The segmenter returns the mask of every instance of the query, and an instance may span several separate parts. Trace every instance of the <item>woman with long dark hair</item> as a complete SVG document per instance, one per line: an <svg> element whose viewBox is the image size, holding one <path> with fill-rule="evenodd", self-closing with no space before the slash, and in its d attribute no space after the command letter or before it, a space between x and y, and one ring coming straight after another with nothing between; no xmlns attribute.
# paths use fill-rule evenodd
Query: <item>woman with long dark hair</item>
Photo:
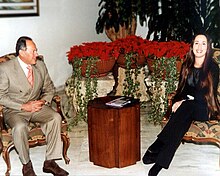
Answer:
<svg viewBox="0 0 220 176"><path fill-rule="evenodd" d="M188 130L191 124L194 120L201 121L207 121L213 118L219 119L219 103L217 97L217 92L219 80L219 68L217 64L212 57L213 51L212 53L211 43L210 39L204 34L196 35L191 44L190 49L188 53L185 61L182 65L182 69L181 69L178 87L175 96L173 100L172 112L169 121L157 137L155 141L148 149L143 157L143 164L150 164L155 163L149 171L148 176L157 176L162 168L168 169L170 164L177 149L180 144L182 139L184 135Z"/></svg>

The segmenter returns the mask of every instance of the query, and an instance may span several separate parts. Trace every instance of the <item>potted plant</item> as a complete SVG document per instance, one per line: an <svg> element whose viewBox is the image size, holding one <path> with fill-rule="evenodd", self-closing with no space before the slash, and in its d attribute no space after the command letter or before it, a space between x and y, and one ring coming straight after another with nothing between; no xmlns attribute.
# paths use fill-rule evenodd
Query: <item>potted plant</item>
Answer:
<svg viewBox="0 0 220 176"><path fill-rule="evenodd" d="M176 57L176 63L175 67L176 67L178 72L180 72L181 66L182 63L185 58L187 51L188 53L189 47L189 43L181 42L177 41L161 42L156 41L152 41L147 44L143 51L145 56L146 56L147 60L148 67L150 72L154 71L153 70L152 66L154 61L163 57L166 58Z"/></svg>
<svg viewBox="0 0 220 176"><path fill-rule="evenodd" d="M97 95L97 81L98 77L107 75L107 74L112 68L115 62L114 56L112 52L112 47L108 43L104 42L93 42L91 43L84 43L81 45L75 45L70 48L70 51L67 52L68 62L72 65L73 69L72 75L66 82L66 93L69 99L69 106L74 106L76 110L76 116L73 118L67 114L65 115L72 120L69 121L70 125L77 125L81 121L87 122L87 107L88 101L96 97Z"/></svg>
<svg viewBox="0 0 220 176"><path fill-rule="evenodd" d="M219 0L212 0L200 1L194 0L185 2L181 2L178 0L166 1L158 0L159 1L151 0L146 1L138 0L130 0L132 1L118 0L113 1L107 0L101 0L99 4L100 8L99 12L99 16L96 23L96 30L97 34L105 32L109 38L113 41L119 38L123 38L129 35L135 34L137 22L137 17L139 17L140 25L147 24L144 26L148 27L147 38L148 40L153 38L154 41L173 41L171 40L180 41L191 42L192 38L195 33L201 32L205 32L210 35L213 40L214 47L220 47L220 11Z"/></svg>
<svg viewBox="0 0 220 176"><path fill-rule="evenodd" d="M202 32L206 32L213 39L213 43L215 47L220 47L220 11L219 0L212 0L200 1L194 0L185 2L177 0L167 1L162 1L148 0L145 8L148 19L147 26L148 26L147 39L153 38L153 40L158 41L169 41L173 40L180 41L191 42L192 38L195 33Z"/></svg>
<svg viewBox="0 0 220 176"><path fill-rule="evenodd" d="M128 96L137 97L135 98L140 98L141 95L139 91L140 85L140 81L138 80L138 76L141 72L142 67L146 64L146 59L144 55L143 50L145 46L145 40L139 36L131 35L124 38L113 41L112 43L114 50L115 55L117 53L118 57L115 65L117 68L113 74L114 75L116 84L115 89L117 89L118 83L118 72L118 67L122 67L125 71L125 76L123 84L123 95Z"/></svg>
<svg viewBox="0 0 220 176"><path fill-rule="evenodd" d="M117 39L117 40L112 42L112 43L115 53L117 52L118 57L116 61L116 62L120 67L125 68L126 62L126 55L131 55L132 53L132 57L130 57L132 63L130 64L131 68L135 68L137 65L142 66L146 63L145 57L143 52L145 47L146 47L146 39L145 41L142 37L134 35L131 35L121 39Z"/></svg>
<svg viewBox="0 0 220 176"><path fill-rule="evenodd" d="M118 57L114 55L112 45L111 47L111 43L103 42L92 42L90 43L84 43L80 45L75 45L70 48L70 52L69 50L67 53L68 60L70 64L74 64L74 62L80 59L82 60L81 67L82 75L85 76L85 70L88 60L92 60L87 58L93 58L97 61L95 66L97 70L96 76L105 76L112 68L115 62L115 58Z"/></svg>
<svg viewBox="0 0 220 176"><path fill-rule="evenodd" d="M159 42L153 41L149 47L144 53L150 56L154 56L151 58L147 58L148 65L150 65L151 71L150 83L146 83L147 87L147 91L150 96L151 109L149 115L148 120L156 124L160 124L164 115L164 112L166 112L167 106L167 96L171 93L176 90L177 83L181 67L181 65L185 58L189 49L190 44L183 42L174 41L166 42Z"/></svg>
<svg viewBox="0 0 220 176"><path fill-rule="evenodd" d="M139 17L140 24L143 26L144 22L148 21L147 20L146 15L146 2L141 0L132 0L128 1L122 0L100 0L99 4L98 5L100 8L99 12L99 16L96 23L96 30L97 34L105 32L108 37L111 41L115 41L117 39L124 38L129 35L134 35L136 31L137 21L137 17Z"/></svg>

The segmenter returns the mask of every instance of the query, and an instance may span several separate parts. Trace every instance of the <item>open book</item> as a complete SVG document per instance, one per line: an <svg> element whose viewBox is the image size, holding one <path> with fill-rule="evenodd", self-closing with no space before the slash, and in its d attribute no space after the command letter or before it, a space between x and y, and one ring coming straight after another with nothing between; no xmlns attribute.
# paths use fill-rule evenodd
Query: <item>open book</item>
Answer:
<svg viewBox="0 0 220 176"><path fill-rule="evenodd" d="M118 108L125 106L127 104L131 103L131 99L133 98L127 97L119 97L121 98L117 98L113 100L106 103L106 105L114 107L120 107Z"/></svg>

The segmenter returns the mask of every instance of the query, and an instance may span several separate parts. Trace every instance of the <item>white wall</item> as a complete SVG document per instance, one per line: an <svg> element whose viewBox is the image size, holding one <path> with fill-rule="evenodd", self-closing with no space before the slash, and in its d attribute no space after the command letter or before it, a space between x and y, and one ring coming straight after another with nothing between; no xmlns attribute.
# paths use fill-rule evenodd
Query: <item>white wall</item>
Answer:
<svg viewBox="0 0 220 176"><path fill-rule="evenodd" d="M39 53L40 54L44 55L45 61L52 79L56 87L64 85L66 80L72 74L72 68L67 59L66 53L72 45L79 44L83 42L102 41L109 41L105 34L96 34L95 27L99 9L98 4L101 0L40 0L40 17L20 17L0 18L0 56L4 55L8 53L15 52L15 45L18 38L23 35L30 36L34 40L37 45ZM137 35L144 37L146 36L146 27L137 26Z"/></svg>
<svg viewBox="0 0 220 176"><path fill-rule="evenodd" d="M98 11L99 9L98 4L100 0L40 0L40 17L20 17L0 18L0 56L9 53L16 51L14 50L17 39L21 36L24 35L30 36L34 40L37 45L39 53L40 54L44 55L45 61L52 79L56 87L63 85L72 72L72 67L68 63L66 53L72 45L77 44L81 44L82 42L97 41L108 41L108 40L104 33L100 35L96 34L95 28L95 24L98 16Z"/></svg>

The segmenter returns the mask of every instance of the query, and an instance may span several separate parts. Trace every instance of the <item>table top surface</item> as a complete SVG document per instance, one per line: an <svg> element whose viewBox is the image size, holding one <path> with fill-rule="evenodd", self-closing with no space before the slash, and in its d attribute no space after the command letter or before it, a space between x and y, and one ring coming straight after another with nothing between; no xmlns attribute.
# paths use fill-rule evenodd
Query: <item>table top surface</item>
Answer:
<svg viewBox="0 0 220 176"><path fill-rule="evenodd" d="M124 105L126 106L120 107L114 107L106 105L106 103L120 97L123 97L121 96L106 96L104 97L99 97L89 101L88 103L88 107L103 108L109 109L112 108L116 108L118 109L131 107L135 105L140 104L140 100L138 99L133 98L131 99L131 103Z"/></svg>

